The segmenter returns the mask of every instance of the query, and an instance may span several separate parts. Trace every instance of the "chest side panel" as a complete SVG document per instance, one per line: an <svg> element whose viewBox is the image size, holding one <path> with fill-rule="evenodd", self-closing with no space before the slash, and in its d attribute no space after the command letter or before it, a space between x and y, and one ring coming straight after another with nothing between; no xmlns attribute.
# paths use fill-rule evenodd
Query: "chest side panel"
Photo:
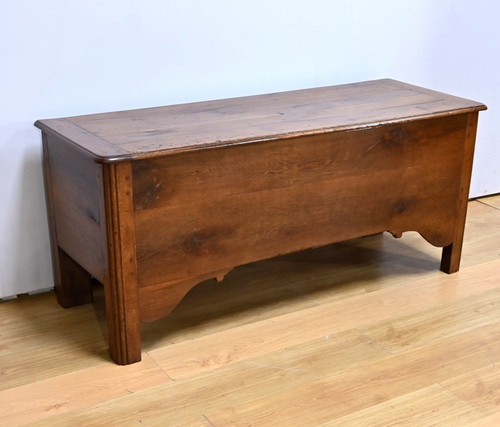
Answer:
<svg viewBox="0 0 500 427"><path fill-rule="evenodd" d="M66 143L55 136L47 135L49 177L55 221L57 245L91 274L102 282L105 276L106 254L106 237L102 185L102 165L96 163L71 144Z"/></svg>

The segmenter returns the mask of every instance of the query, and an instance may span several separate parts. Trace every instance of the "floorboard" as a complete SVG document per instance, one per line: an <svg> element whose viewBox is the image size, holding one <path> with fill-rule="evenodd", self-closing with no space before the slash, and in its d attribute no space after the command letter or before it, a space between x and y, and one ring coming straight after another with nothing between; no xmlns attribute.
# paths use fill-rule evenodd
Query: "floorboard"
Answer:
<svg viewBox="0 0 500 427"><path fill-rule="evenodd" d="M330 426L445 425L497 426L500 421L500 195L470 201L461 270L450 276L439 271L440 251L411 231L398 240L386 233L310 250L236 268L220 283L208 281L194 288L168 318L142 325L143 362L125 367L114 365L107 354L103 288L95 287L95 303L66 310L59 307L52 292L0 301L0 425L47 425L290 426Z"/></svg>

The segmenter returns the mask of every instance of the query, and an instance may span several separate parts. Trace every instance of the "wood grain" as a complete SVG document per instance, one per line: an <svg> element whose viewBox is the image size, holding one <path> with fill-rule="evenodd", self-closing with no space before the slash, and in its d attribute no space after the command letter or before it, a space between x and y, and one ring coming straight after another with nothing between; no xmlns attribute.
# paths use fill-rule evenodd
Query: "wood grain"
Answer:
<svg viewBox="0 0 500 427"><path fill-rule="evenodd" d="M87 271L100 280L104 280L106 265L105 223L102 196L102 167L84 155L73 145L68 145L59 138L45 135L45 175L48 186L47 192L50 196L51 218L53 230L51 235L56 252L52 256L57 258L57 246L63 250Z"/></svg>
<svg viewBox="0 0 500 427"><path fill-rule="evenodd" d="M500 412L497 412L493 414L493 415L481 418L475 422L468 424L472 427L487 427L496 426L500 424Z"/></svg>
<svg viewBox="0 0 500 427"><path fill-rule="evenodd" d="M496 357L490 354L488 358L490 362L489 366L476 370L472 372L468 372L458 377L443 381L442 385L452 392L456 396L483 412L490 415L498 412L500 403L500 385L499 358L497 353Z"/></svg>
<svg viewBox="0 0 500 427"><path fill-rule="evenodd" d="M24 296L12 301L0 302L0 370L1 374L0 389L4 390L59 375L96 366L107 359L106 345L95 313L91 305L81 306L66 310L60 310L52 293L46 293L32 297Z"/></svg>
<svg viewBox="0 0 500 427"><path fill-rule="evenodd" d="M321 424L322 427L345 427L350 426L383 427L387 426L388 419L392 425L418 425L419 427L451 424L455 426L464 425L482 418L483 414L472 406L461 400L441 386L436 384L402 396L384 402L343 417ZM384 420L379 416L384 413Z"/></svg>
<svg viewBox="0 0 500 427"><path fill-rule="evenodd" d="M208 372L204 386L196 380L178 381L164 384L132 396L125 396L116 400L109 405L103 404L95 411L78 411L70 421L85 424L96 422L115 423L126 423L131 419L140 419L144 423L160 424L167 418L172 425L196 425L203 417L203 411L213 406L214 400L234 404L247 401L249 395L264 395L284 392L292 384L299 386L318 378L326 372L340 371L349 366L361 366L372 358L376 359L386 355L385 351L369 340L352 331L331 340L319 339L284 353L269 355L275 359L260 358L234 365L227 366L218 371ZM292 364L296 350L300 360L299 365L289 368L280 363ZM51 420L61 425L71 419L62 416ZM193 402L196 402L197 409L193 411ZM311 361L311 355L316 355L317 359Z"/></svg>
<svg viewBox="0 0 500 427"><path fill-rule="evenodd" d="M473 329L481 325L487 325L497 322L500 309L500 293L497 288L491 291L482 293L476 296L472 296L462 299L457 299L450 303L446 303L430 309L421 311L418 316L412 315L399 317L397 321L389 321L367 328L362 328L361 331L383 345L387 349L392 352L400 352L407 349L420 346L426 342L452 335L458 330L462 331L468 328ZM497 266L500 270L500 262Z"/></svg>
<svg viewBox="0 0 500 427"><path fill-rule="evenodd" d="M433 116L437 117L481 110L487 108L482 104L388 79L343 85L196 103L75 117L64 119L41 120L35 124L46 132L57 132L78 144L104 162L114 161L122 159L155 157L160 152L172 153L260 141L268 141L278 138L320 134L336 131L384 125ZM95 140L105 140L105 144L98 144ZM68 122L74 125L66 130Z"/></svg>
<svg viewBox="0 0 500 427"><path fill-rule="evenodd" d="M31 384L8 389L0 393L0 418L3 425L24 425L40 419L53 417L59 414L96 404L106 400L110 400L161 384L171 380L160 371L152 359L147 358L141 363L126 367L101 365L86 369L85 375L78 371L43 380L35 384L35 387Z"/></svg>
<svg viewBox="0 0 500 427"><path fill-rule="evenodd" d="M460 375L464 370L474 370L490 364L485 358L486 350L476 344L500 338L500 323L477 331L466 332L441 341L441 345L447 348L446 353L433 345L412 350L400 356L391 356L367 365L360 369L351 370L323 378L304 386L296 386L289 389L286 394L281 393L256 398L238 406L223 408L216 411L206 413L207 418L215 425L266 425L287 424L304 425L308 423L310 413L314 413L314 417L317 424L335 419L408 393L415 389L422 389L449 378Z"/></svg>
<svg viewBox="0 0 500 427"><path fill-rule="evenodd" d="M417 122L402 129L397 126L375 129L369 132L349 132L266 145L251 145L206 151L134 162L134 201L137 238L138 274L139 286L153 285L230 269L238 265L286 253L343 240L349 237L367 235L389 230L397 234L409 230L417 230L436 246L447 246L453 239L456 204L460 184L457 180L462 153L461 140L467 116L454 116L442 121ZM370 222L365 216L370 211Z"/></svg>

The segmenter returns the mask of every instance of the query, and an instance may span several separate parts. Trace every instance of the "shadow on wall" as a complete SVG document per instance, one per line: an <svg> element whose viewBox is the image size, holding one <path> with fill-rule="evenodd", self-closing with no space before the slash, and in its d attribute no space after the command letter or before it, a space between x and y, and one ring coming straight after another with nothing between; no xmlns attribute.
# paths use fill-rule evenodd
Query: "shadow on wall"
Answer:
<svg viewBox="0 0 500 427"><path fill-rule="evenodd" d="M30 122L11 124L0 128L0 236L0 299L22 293L48 289L53 286L48 229L44 193L41 153L41 138L38 130Z"/></svg>

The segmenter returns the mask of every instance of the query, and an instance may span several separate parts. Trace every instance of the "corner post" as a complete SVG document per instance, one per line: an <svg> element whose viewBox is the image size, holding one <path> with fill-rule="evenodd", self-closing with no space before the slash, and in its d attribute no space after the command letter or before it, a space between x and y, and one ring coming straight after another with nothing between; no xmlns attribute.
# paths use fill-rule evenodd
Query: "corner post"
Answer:
<svg viewBox="0 0 500 427"><path fill-rule="evenodd" d="M459 271L463 241L471 176L478 117L478 112L468 113L464 141L464 145L463 160L459 185L459 199L457 205L457 216L455 220L453 236L453 240L451 244L443 248L442 253L440 269L444 272L450 274Z"/></svg>
<svg viewBox="0 0 500 427"><path fill-rule="evenodd" d="M103 175L108 249L107 273L104 285L109 347L109 352L112 359L118 364L124 365L141 361L141 345L137 282L137 268L135 246L135 234L132 185L132 172L130 162L105 163Z"/></svg>

